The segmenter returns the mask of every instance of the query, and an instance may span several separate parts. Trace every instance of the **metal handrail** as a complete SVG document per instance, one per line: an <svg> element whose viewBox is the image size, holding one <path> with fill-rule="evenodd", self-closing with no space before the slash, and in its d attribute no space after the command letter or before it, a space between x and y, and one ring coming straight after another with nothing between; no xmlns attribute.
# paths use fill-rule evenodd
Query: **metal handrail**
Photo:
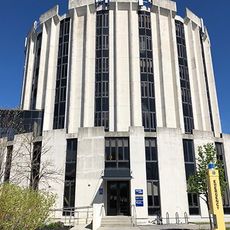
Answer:
<svg viewBox="0 0 230 230"><path fill-rule="evenodd" d="M80 206L80 207L66 208L52 209L49 210L52 211L65 211L68 210L66 211L70 210L74 210L74 211L79 209L83 209L92 208L92 206Z"/></svg>
<svg viewBox="0 0 230 230"><path fill-rule="evenodd" d="M154 224L163 224L163 223L168 225L174 223L169 220L171 220L175 221L175 224L188 224L189 222L189 217L187 213L185 212L184 211L184 216L179 216L179 213L177 212L175 213L175 217L170 217L168 212L166 212L166 216L164 217L160 217L160 219L157 215L156 219L155 219L151 221L149 221L149 223Z"/></svg>
<svg viewBox="0 0 230 230"><path fill-rule="evenodd" d="M81 213L85 215L86 216L82 218L83 221L85 218L85 223L88 224L90 218L92 218L93 212L92 207L90 206L81 206L83 207L66 208L54 209L50 209L50 210L52 213L49 219L52 220L63 220L65 225L69 225L80 224L80 220L81 218L80 215ZM57 214L60 212L60 215Z"/></svg>
<svg viewBox="0 0 230 230"><path fill-rule="evenodd" d="M132 213L131 218L132 224L133 226L137 226L137 218L136 207L133 203L131 206L132 207L132 211L131 215Z"/></svg>

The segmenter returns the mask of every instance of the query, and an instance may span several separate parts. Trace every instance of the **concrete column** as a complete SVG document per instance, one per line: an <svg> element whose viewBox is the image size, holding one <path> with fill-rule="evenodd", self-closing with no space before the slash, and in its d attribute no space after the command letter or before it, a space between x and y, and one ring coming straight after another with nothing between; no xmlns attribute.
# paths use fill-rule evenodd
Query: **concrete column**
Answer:
<svg viewBox="0 0 230 230"><path fill-rule="evenodd" d="M185 31L185 36L187 52L188 67L190 83L191 95L193 110L194 125L194 129L199 130L203 130L203 123L201 107L200 96L200 91L198 79L198 75L199 75L201 70L200 69L201 66L197 64L198 59L197 61L196 56L197 58L196 51L197 47L194 39L194 35L195 31L194 31L192 22L190 20L188 23L184 25ZM201 62L201 57L199 57L199 62Z"/></svg>
<svg viewBox="0 0 230 230"><path fill-rule="evenodd" d="M39 25L42 27L42 38L41 51L40 58L39 73L37 90L36 109L44 109L45 97L44 98L45 93L45 89L46 85L47 77L45 74L46 70L47 53L48 33L45 23L41 24L43 25Z"/></svg>
<svg viewBox="0 0 230 230"><path fill-rule="evenodd" d="M116 26L115 31L116 45L115 49L116 67L116 84L115 88L116 92L116 100L115 104L116 108L116 117L117 131L128 131L130 124L130 87L129 83L130 79L129 60L129 46L128 15L128 11L127 7L123 8L123 4L117 3L118 10L115 11L116 17Z"/></svg>
<svg viewBox="0 0 230 230"><path fill-rule="evenodd" d="M160 59L161 63L161 68L163 80L164 96L165 107L166 127L171 128L176 128L177 126L176 111L176 105L174 92L175 90L173 78L172 73L173 72L173 68L172 64L173 62L172 57L171 44L172 36L170 36L170 31L169 18L171 18L171 16L170 11L161 8L160 10L159 17L160 34L161 44L161 54L162 58Z"/></svg>
<svg viewBox="0 0 230 230"><path fill-rule="evenodd" d="M211 46L210 41L208 36L204 42L204 45L205 57L207 73L209 90L211 104L211 108L212 112L213 122L215 134L216 137L220 137L220 133L222 132L221 127L219 112L218 102L217 97L215 80L214 76L214 72L212 63Z"/></svg>
<svg viewBox="0 0 230 230"><path fill-rule="evenodd" d="M173 80L172 78L173 84L174 97L175 103L175 110L176 124L176 128L180 128L184 133L184 119L183 115L182 102L181 89L180 80L179 65L178 56L177 43L176 36L175 19L171 10L170 13L170 17L168 18L169 22L169 34L171 39L170 40L171 55L172 67L172 74Z"/></svg>
<svg viewBox="0 0 230 230"><path fill-rule="evenodd" d="M57 62L57 58L59 35L59 24L57 19L56 17L50 19L46 22L45 23L47 27L49 39L47 46L48 51L47 60L46 72L45 74L47 77L47 82L45 92L46 92L45 96L44 117L43 129L44 131L53 129L53 118L54 110L55 92L56 82Z"/></svg>
<svg viewBox="0 0 230 230"><path fill-rule="evenodd" d="M195 45L195 63L198 67L199 72L198 72L197 76L199 93L199 99L201 107L201 113L203 126L203 130L206 131L211 131L211 124L210 119L208 102L206 86L205 79L204 68L202 55L202 51L200 37L200 28L197 26L193 24L193 37Z"/></svg>
<svg viewBox="0 0 230 230"><path fill-rule="evenodd" d="M96 33L95 29L96 21L96 16L95 12L92 12L93 9L89 6L87 6L86 19L86 29L85 33L86 37L85 36L86 41L85 52L85 58L83 61L85 62L84 67L85 67L84 82L84 116L84 120L83 127L93 127L94 125L94 118L95 90L95 43L96 45L95 38Z"/></svg>
<svg viewBox="0 0 230 230"><path fill-rule="evenodd" d="M83 64L85 36L85 31L84 33L85 28L84 23L85 25L85 16L84 12L83 12L78 9L73 9L72 14L72 28L71 39L70 43L71 47L69 55L70 55L69 71L70 75L69 76L70 80L69 89L69 103L68 126L68 133L76 133L78 129L82 124L81 122L83 118L83 86L84 88L83 81L84 74L83 68L84 70Z"/></svg>
<svg viewBox="0 0 230 230"><path fill-rule="evenodd" d="M65 130L52 130L54 131L43 132L42 145L42 149L43 153L41 157L41 168L46 169L44 170L52 171L52 170L56 171L58 175L52 175L56 177L54 178L56 179L46 179L46 181L42 181L39 185L39 189L48 191L58 195L56 200L55 207L59 209L63 207L64 187L65 175L66 153L66 134ZM58 213L59 215L62 213ZM47 164L48 166L45 165Z"/></svg>
<svg viewBox="0 0 230 230"><path fill-rule="evenodd" d="M142 207L136 207L136 214L138 219L143 219L148 218L148 208L147 189L146 170L145 149L144 128L142 127L130 127L130 169L132 173L131 176L132 176L131 185L131 204L135 206L135 189L142 189L143 191L143 198L144 206Z"/></svg>
<svg viewBox="0 0 230 230"><path fill-rule="evenodd" d="M129 54L130 82L130 108L131 126L142 126L142 119L141 98L141 89L140 74L140 70L139 39L139 34L138 27L139 29L138 20L138 16L137 11L132 9L132 2L130 5L128 20L129 19L129 50Z"/></svg>
<svg viewBox="0 0 230 230"><path fill-rule="evenodd" d="M157 137L158 159L159 175L160 189L161 209L162 217L165 218L166 216L166 212L168 212L170 217L175 217L175 213L178 212L179 216L183 216L184 212L189 213L188 210L187 190L186 181L184 159L183 148L181 130L179 129L157 128Z"/></svg>
<svg viewBox="0 0 230 230"><path fill-rule="evenodd" d="M161 41L160 28L159 17L159 13L158 9L154 8L154 12L151 12L151 16L152 42L153 59L154 71L154 76L155 96L156 115L157 123L157 127L162 127L166 126L165 104L163 81L164 83L163 75L162 58Z"/></svg>
<svg viewBox="0 0 230 230"><path fill-rule="evenodd" d="M27 110L31 109L30 108L31 93L32 87L32 83L34 70L35 52L36 54L35 45L35 35L33 30L32 30L27 39L27 52L24 75L24 80L22 98L22 103L21 105L22 109Z"/></svg>

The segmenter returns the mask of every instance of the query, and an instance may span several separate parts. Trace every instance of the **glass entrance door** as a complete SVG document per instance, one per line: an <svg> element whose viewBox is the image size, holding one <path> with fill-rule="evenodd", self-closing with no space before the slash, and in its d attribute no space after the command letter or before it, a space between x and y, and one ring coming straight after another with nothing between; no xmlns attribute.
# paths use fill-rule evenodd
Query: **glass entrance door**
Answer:
<svg viewBox="0 0 230 230"><path fill-rule="evenodd" d="M130 186L128 181L108 181L107 184L107 215L113 216L118 215L130 215Z"/></svg>

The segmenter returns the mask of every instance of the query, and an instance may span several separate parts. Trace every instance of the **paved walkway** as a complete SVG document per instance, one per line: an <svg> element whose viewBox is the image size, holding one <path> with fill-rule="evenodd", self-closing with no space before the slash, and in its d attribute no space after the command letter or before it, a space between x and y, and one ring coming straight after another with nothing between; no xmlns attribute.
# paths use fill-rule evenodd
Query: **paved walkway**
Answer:
<svg viewBox="0 0 230 230"><path fill-rule="evenodd" d="M186 230L200 229L198 225L152 225L150 226L146 226L128 227L117 226L111 227L102 227L97 230L151 230L172 229L177 230L181 229ZM88 226L88 228L83 225L78 225L80 226L76 226L70 230L88 230L90 229ZM210 229L208 228L201 228L204 229Z"/></svg>
<svg viewBox="0 0 230 230"><path fill-rule="evenodd" d="M209 230L210 228L208 224L197 225L193 224L185 225L186 224L175 225L177 224L173 224L169 225L152 225L146 226L128 227L117 226L115 227L102 227L97 230L171 230L196 230L194 229L200 230L198 229L205 230ZM92 229L88 227L88 228L83 225L79 225L72 228L71 230L89 230ZM229 224L226 225L229 227Z"/></svg>
<svg viewBox="0 0 230 230"><path fill-rule="evenodd" d="M188 230L199 229L199 226L197 225L191 224L187 225L189 224L181 224L179 225L175 224L172 224L168 225L158 225L144 226L140 226L138 227L142 230L152 230L171 229L178 230L176 229L180 230L178 229Z"/></svg>

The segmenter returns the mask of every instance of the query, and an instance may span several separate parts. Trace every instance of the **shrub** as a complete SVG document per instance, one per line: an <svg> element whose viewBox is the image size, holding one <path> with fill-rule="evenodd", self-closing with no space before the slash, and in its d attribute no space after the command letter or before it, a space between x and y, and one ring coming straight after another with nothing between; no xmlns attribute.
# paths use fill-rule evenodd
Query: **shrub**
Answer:
<svg viewBox="0 0 230 230"><path fill-rule="evenodd" d="M63 226L65 225L61 222L54 222L56 223L51 223L40 228L37 230L68 230L72 228L72 226Z"/></svg>
<svg viewBox="0 0 230 230"><path fill-rule="evenodd" d="M29 188L24 188L11 184L4 184L0 186L0 230L34 230L42 226L49 216L49 210L53 205L55 201L55 196L47 192L35 191Z"/></svg>

